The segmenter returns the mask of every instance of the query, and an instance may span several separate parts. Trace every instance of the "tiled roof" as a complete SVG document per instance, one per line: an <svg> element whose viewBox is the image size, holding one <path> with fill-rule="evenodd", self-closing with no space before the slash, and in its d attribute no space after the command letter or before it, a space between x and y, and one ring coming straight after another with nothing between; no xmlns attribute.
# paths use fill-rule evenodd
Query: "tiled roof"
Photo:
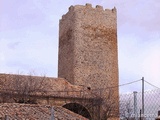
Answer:
<svg viewBox="0 0 160 120"><path fill-rule="evenodd" d="M53 120L50 118L53 118L53 113L54 115L54 120L88 120L88 119L81 116L66 109L62 107L54 106L52 107L48 105L29 104L24 104L12 103L1 103L0 106L0 119L4 120L5 116L7 116L8 119L6 120ZM52 111L52 116L51 114Z"/></svg>

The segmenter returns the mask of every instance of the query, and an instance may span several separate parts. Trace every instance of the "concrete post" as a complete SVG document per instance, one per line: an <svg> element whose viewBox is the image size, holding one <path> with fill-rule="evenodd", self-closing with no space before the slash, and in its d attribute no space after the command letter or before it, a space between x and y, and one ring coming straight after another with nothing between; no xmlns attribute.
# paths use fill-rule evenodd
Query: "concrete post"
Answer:
<svg viewBox="0 0 160 120"><path fill-rule="evenodd" d="M55 108L51 107L51 120L54 120L54 109Z"/></svg>
<svg viewBox="0 0 160 120"><path fill-rule="evenodd" d="M138 116L137 107L137 91L132 92L134 93L134 116L135 120L138 120Z"/></svg>

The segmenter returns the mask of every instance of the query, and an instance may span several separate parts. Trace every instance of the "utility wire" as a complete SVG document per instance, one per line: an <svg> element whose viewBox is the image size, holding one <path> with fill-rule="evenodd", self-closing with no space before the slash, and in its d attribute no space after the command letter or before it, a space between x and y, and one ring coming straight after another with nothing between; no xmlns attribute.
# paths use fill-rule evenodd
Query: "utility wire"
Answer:
<svg viewBox="0 0 160 120"><path fill-rule="evenodd" d="M99 88L102 90L106 89L119 87L129 85L143 80L141 78L140 80L136 80L131 82L122 84L120 85L108 87L104 88ZM158 89L160 89L160 88L145 80L144 79L145 82L153 87L154 87ZM98 89L93 89L96 90L100 90Z"/></svg>
<svg viewBox="0 0 160 120"><path fill-rule="evenodd" d="M108 87L104 88L100 88L101 90L106 89L119 87L124 86L135 83L141 81L141 78L140 80L136 80L131 82L122 84L120 85ZM93 89L96 90L100 90L98 89Z"/></svg>
<svg viewBox="0 0 160 120"><path fill-rule="evenodd" d="M119 85L120 86L118 87L123 86L135 83L141 81L141 80L142 79L138 80L127 83Z"/></svg>
<svg viewBox="0 0 160 120"><path fill-rule="evenodd" d="M119 87L129 85L143 80L141 78L140 80L136 80L131 82L122 84L120 85L108 87L104 88L100 88L101 90L106 89ZM143 81L145 82L153 87L156 87L154 88L160 89L160 88L145 80ZM93 90L97 90L99 89L95 89Z"/></svg>
<svg viewBox="0 0 160 120"><path fill-rule="evenodd" d="M144 79L145 82L153 87L160 89L160 88L147 81L145 80Z"/></svg>

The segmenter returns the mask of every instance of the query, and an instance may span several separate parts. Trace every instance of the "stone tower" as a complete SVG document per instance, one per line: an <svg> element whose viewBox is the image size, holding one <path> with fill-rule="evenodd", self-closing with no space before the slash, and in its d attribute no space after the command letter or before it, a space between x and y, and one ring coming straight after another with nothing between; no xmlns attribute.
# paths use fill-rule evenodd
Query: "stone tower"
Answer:
<svg viewBox="0 0 160 120"><path fill-rule="evenodd" d="M59 50L58 73L58 77L64 78L73 84L78 85L83 85L89 87L92 89L96 89L105 88L111 86L118 86L118 65L117 42L117 25L116 10L115 8L110 10L106 9L104 10L102 6L97 5L95 9L89 3L84 6L80 5L72 6L69 9L68 13L62 16L59 26ZM118 95L118 88L115 89Z"/></svg>

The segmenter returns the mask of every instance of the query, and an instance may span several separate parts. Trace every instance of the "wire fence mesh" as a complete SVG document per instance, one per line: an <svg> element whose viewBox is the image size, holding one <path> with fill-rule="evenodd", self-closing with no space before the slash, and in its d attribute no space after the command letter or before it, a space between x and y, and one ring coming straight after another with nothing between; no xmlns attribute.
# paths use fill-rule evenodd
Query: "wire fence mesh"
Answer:
<svg viewBox="0 0 160 120"><path fill-rule="evenodd" d="M148 120L156 120L154 119L158 117L158 112L160 109L160 89L154 89L156 90L152 90L144 92L144 113L143 115L142 98L142 92L135 92L128 94L124 94L120 95L120 119L123 120L141 120L139 119Z"/></svg>

